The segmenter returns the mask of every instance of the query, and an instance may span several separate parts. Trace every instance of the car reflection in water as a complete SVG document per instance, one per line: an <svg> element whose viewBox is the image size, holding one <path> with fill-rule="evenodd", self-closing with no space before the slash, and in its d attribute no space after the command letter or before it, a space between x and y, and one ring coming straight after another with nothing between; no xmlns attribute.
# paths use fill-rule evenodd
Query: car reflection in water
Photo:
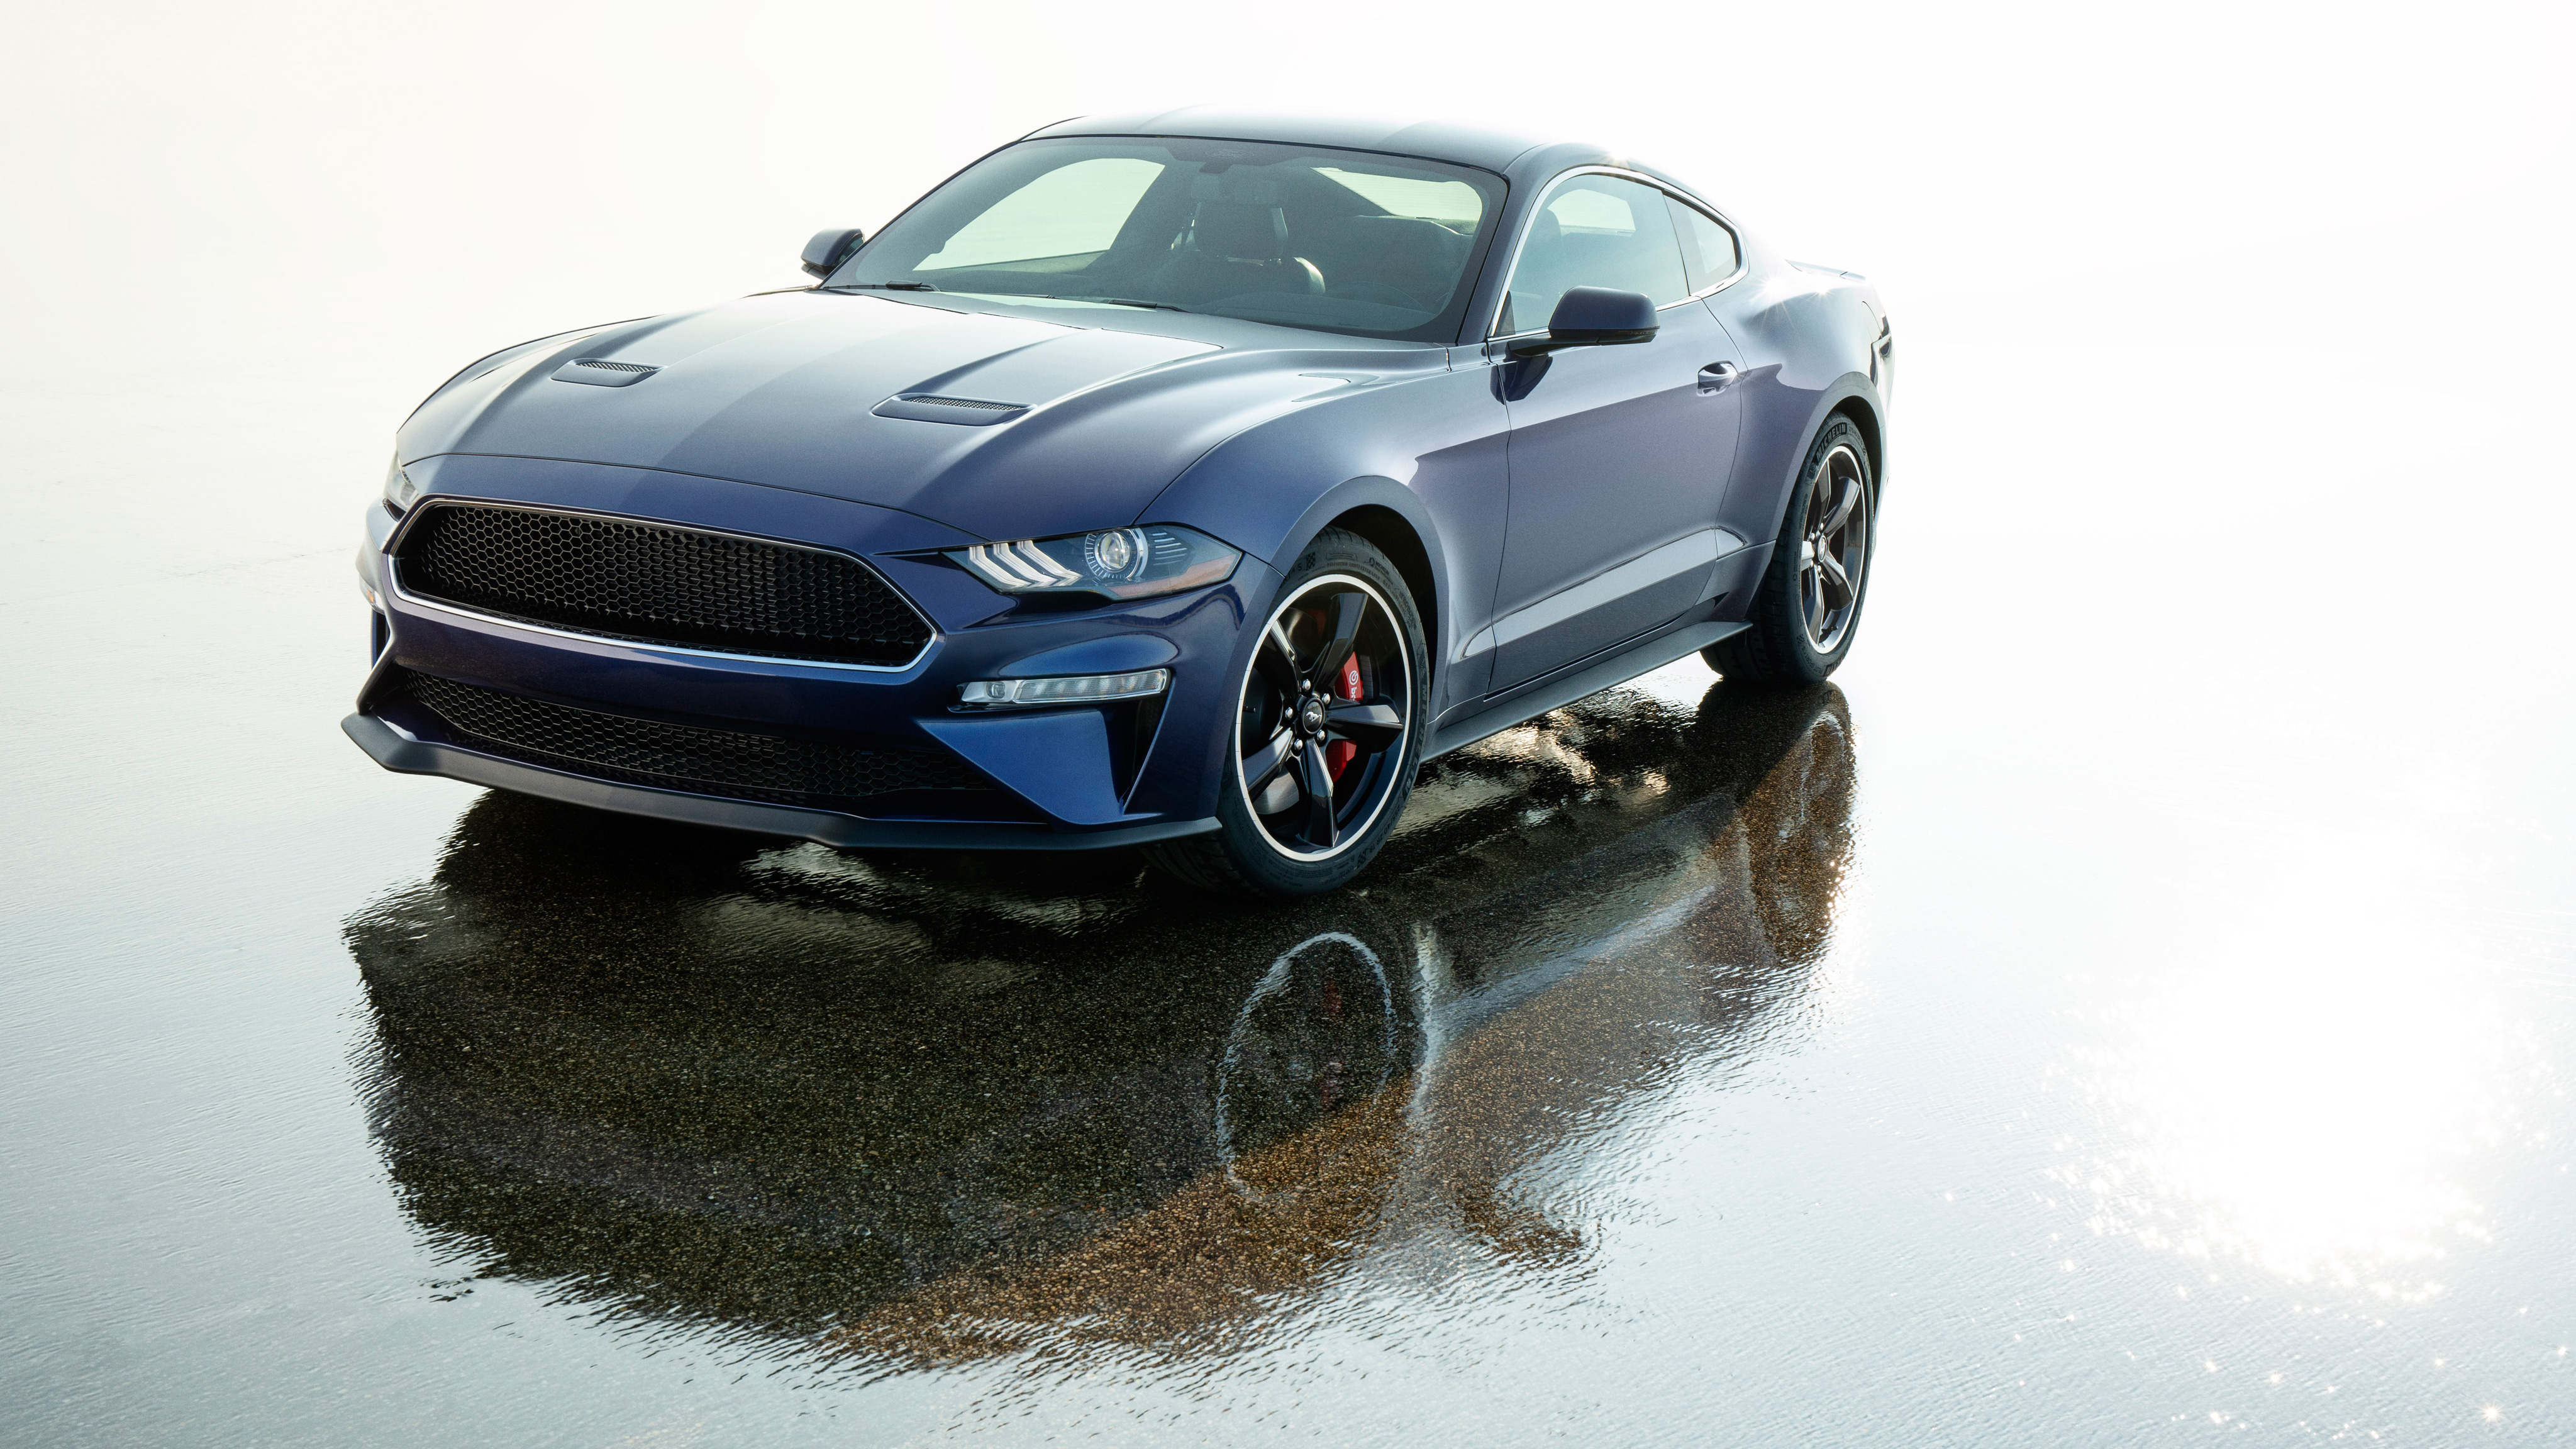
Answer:
<svg viewBox="0 0 2576 1449"><path fill-rule="evenodd" d="M1106 1341L1204 1349L1240 1339L1371 1255L1413 1254L1430 1273L1480 1266L1571 1271L1587 1252L1581 1182L1534 1197L1529 1166L1615 1131L1618 1108L1680 1071L1796 1036L1849 859L1854 770L1847 706L1836 689L1750 694L1715 685L1693 713L1630 690L1607 693L1428 766L1404 828L1356 892L1285 905L1237 906L1162 887L1132 859L839 855L822 848L608 817L494 793L468 809L433 880L379 902L348 925L376 1027L363 1082L401 1200L438 1247L484 1275L539 1283L550 1296L656 1326L682 1322L900 1368Z"/></svg>

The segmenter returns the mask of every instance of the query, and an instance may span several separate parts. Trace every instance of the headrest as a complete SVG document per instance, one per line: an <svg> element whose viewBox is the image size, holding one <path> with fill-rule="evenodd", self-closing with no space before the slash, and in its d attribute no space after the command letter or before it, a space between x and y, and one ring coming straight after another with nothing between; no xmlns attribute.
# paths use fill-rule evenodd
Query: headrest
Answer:
<svg viewBox="0 0 2576 1449"><path fill-rule="evenodd" d="M1331 251L1339 268L1356 276L1363 274L1400 286L1426 289L1441 288L1454 281L1467 243L1447 228L1428 220L1387 216L1351 216L1330 223L1318 241L1322 249Z"/></svg>
<svg viewBox="0 0 2576 1449"><path fill-rule="evenodd" d="M1267 166L1238 164L1209 163L1211 167L1192 174L1188 193L1193 200L1277 205L1282 201L1280 180L1275 170Z"/></svg>
<svg viewBox="0 0 2576 1449"><path fill-rule="evenodd" d="M1191 249L1206 255L1265 261L1282 258L1286 252L1287 230L1282 212L1277 206L1225 201L1203 201L1198 204L1191 227Z"/></svg>

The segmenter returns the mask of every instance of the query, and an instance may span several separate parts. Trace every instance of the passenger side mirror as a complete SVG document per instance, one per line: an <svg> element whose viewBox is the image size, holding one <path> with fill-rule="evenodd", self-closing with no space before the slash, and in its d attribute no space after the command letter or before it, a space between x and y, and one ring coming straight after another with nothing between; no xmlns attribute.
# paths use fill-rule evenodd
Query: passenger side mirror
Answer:
<svg viewBox="0 0 2576 1449"><path fill-rule="evenodd" d="M859 228L835 228L816 233L805 246L801 258L802 267L805 272L818 278L827 276L864 242L864 235Z"/></svg>
<svg viewBox="0 0 2576 1449"><path fill-rule="evenodd" d="M1546 336L1513 344L1511 354L1517 357L1533 357L1573 347L1632 344L1650 341L1659 327L1654 302L1643 293L1600 287L1583 286L1565 290L1554 309Z"/></svg>

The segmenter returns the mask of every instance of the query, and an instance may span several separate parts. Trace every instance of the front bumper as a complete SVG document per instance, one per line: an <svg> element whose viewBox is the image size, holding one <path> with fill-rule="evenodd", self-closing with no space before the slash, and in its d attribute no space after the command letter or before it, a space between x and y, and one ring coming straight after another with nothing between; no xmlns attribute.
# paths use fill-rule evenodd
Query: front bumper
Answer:
<svg viewBox="0 0 2576 1449"><path fill-rule="evenodd" d="M695 652L520 626L405 595L387 553L401 531L383 516L359 565L378 602L376 667L343 729L381 765L612 810L862 848L1099 849L1214 830L1215 785L1232 715L1225 681L1239 676L1244 593L1276 585L1266 566L1249 558L1228 582L1168 598L1069 613L1023 613L961 571L910 555L973 541L914 515L806 494L639 469L454 455L407 467L425 493L603 513L832 547L865 557L928 616L937 633L922 655L900 669L866 669ZM403 681L424 675L595 715L871 750L918 751L967 764L994 789L852 801L735 797L720 786L628 777L557 758L484 747L409 696ZM1152 716L1122 705L982 713L957 712L958 687L967 680L1101 672L1168 666L1173 680Z"/></svg>
<svg viewBox="0 0 2576 1449"><path fill-rule="evenodd" d="M399 773L428 774L592 808L687 823L812 840L835 847L897 849L1095 849L1136 845L1214 831L1217 820L1159 822L1068 833L1035 823L880 820L838 812L665 790L595 779L417 738L374 716L355 712L341 721L344 732L384 768Z"/></svg>

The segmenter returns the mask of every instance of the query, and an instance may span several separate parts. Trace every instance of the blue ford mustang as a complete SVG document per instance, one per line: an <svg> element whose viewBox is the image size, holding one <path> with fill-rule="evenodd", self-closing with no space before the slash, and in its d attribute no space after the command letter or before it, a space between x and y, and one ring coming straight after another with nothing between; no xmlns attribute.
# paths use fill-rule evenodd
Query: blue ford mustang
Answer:
<svg viewBox="0 0 2576 1449"><path fill-rule="evenodd" d="M1272 895L1326 891L1356 875L1394 827L1419 763L1697 650L1732 681L1819 681L1852 646L1884 479L1893 340L1875 291L1853 274L1787 261L1678 179L1602 149L1432 123L1402 127L1197 110L1059 123L979 159L878 232L825 231L803 256L817 285L522 343L466 367L408 418L358 566L374 612L373 665L345 731L381 764L597 807L861 847L1070 848L1141 845L1162 868L1197 885Z"/></svg>

